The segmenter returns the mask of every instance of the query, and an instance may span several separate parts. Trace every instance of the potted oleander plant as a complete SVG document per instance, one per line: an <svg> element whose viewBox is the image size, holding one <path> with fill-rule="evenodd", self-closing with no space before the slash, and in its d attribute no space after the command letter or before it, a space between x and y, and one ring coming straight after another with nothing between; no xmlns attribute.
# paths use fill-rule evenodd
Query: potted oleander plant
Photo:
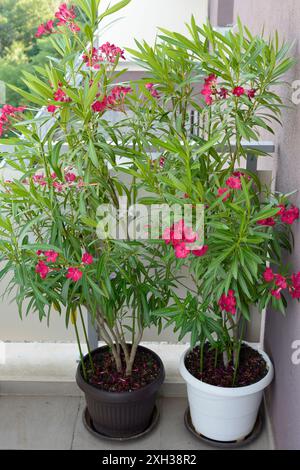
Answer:
<svg viewBox="0 0 300 470"><path fill-rule="evenodd" d="M192 17L188 36L160 29L160 39L153 48L146 43L137 43L137 50L130 50L147 74L139 86L146 86L151 96L152 110L147 115L137 98L129 100L135 116L142 113L139 120L124 119L128 136L117 152L132 159L125 171L131 173L150 194L142 201L147 204L162 203L204 207L204 231L199 231L195 212L191 223L177 218L163 231L160 243L169 246L169 257L175 260L178 269L188 268L190 276L185 282L186 294L182 298L173 294L175 302L167 308L155 313L173 324L181 339L190 333L191 347L180 360L180 371L187 384L192 425L196 432L211 439L227 442L243 439L253 430L264 390L273 379L273 367L266 353L244 342L244 332L251 319L251 307L257 305L261 311L269 305L284 313L288 297L299 298L299 273L289 274L289 269L282 265L283 251L293 249L291 225L299 219L299 211L285 195L271 192L269 188L262 185L257 174L245 169L245 157L251 153L253 158L266 155L262 150L255 150L246 143L259 141L261 131L274 133L272 124L280 120L282 100L275 90L276 85L282 84L284 75L295 63L289 55L289 45L279 42L278 36L268 40L254 35L239 21L236 32L230 31L224 35L214 30L209 23L200 28ZM126 147L130 134L136 148L137 156L127 154ZM154 135L152 128L154 121L159 132ZM155 150L155 158L151 155L150 148Z"/></svg>
<svg viewBox="0 0 300 470"><path fill-rule="evenodd" d="M0 278L9 277L8 293L14 292L20 316L34 312L43 321L50 321L53 310L64 316L67 328L70 324L74 330L81 358L77 373L77 383L85 393L88 413L94 430L102 435L120 438L130 437L145 431L153 416L156 396L164 378L164 367L159 357L152 351L140 345L144 329L160 322L151 312L168 305L172 280L162 263L164 247L146 246L141 242L128 239L126 229L122 239L112 238L98 209L107 204L118 215L120 196L126 196L128 202L133 205L139 192L134 179L126 186L116 173L116 147L121 137L120 130L110 122L109 113L126 113L126 98L133 92L128 83L122 82L122 74L118 68L119 62L124 60L124 50L103 38L103 44L98 47L94 45L96 32L101 37L102 20L128 4L130 0L123 0L101 13L99 9L100 0L74 0L73 4L62 4L49 21L39 26L36 36L38 40L48 38L56 52L56 57L50 58L48 64L24 75L27 92L13 87L24 99L24 106L15 108L7 104L0 109L1 143L11 146L11 151L1 154L12 177L1 182L0 246L2 267ZM94 351L90 350L85 317L85 308L106 345ZM82 341L87 343L87 355L82 351Z"/></svg>

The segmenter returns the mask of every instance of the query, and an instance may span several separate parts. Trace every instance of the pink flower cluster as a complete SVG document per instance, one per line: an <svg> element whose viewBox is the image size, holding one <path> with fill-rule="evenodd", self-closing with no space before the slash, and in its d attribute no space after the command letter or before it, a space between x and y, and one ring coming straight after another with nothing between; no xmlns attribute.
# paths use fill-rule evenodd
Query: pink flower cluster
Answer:
<svg viewBox="0 0 300 470"><path fill-rule="evenodd" d="M103 112L107 110L108 109L114 109L115 107L123 105L127 94L131 92L132 91L131 87L119 86L115 86L111 91L110 95L109 96L105 96L100 100L96 100L92 105L92 110L95 112Z"/></svg>
<svg viewBox="0 0 300 470"><path fill-rule="evenodd" d="M236 314L236 301L235 294L233 290L228 290L228 295L224 294L223 293L218 303L219 306L221 310L231 314L234 315Z"/></svg>
<svg viewBox="0 0 300 470"><path fill-rule="evenodd" d="M66 103L71 102L71 99L67 96L66 92L62 89L63 85L61 82L60 83L59 81L57 90L53 93L53 97L54 101L61 103ZM59 107L58 105L49 105L47 108L48 112L54 113Z"/></svg>
<svg viewBox="0 0 300 470"><path fill-rule="evenodd" d="M293 205L288 209L283 205L279 205L280 209L278 213L281 219L281 222L286 224L291 225L297 220L299 219L299 208L298 208Z"/></svg>
<svg viewBox="0 0 300 470"><path fill-rule="evenodd" d="M281 222L288 225L292 225L295 221L299 219L299 208L296 207L292 205L288 210L285 205L281 205L280 204L278 213L276 217L271 217L258 221L257 224L263 226L267 226L271 227L276 225L277 222L276 219L280 218Z"/></svg>
<svg viewBox="0 0 300 470"><path fill-rule="evenodd" d="M158 92L155 88L153 83L146 83L145 87L146 87L147 90L151 93L152 97L159 99L160 96Z"/></svg>
<svg viewBox="0 0 300 470"><path fill-rule="evenodd" d="M56 271L61 268L51 268L45 263L50 263L55 264L59 258L59 254L53 250L43 251L38 249L37 254L38 256L42 256L45 258L39 260L35 268L35 273L39 274L40 278L44 280L48 275L52 271ZM74 281L75 282L79 281L82 277L83 273L82 266L80 266L81 270L77 267L68 267L67 269L66 278ZM89 265L93 264L93 256L87 252L82 255L82 265Z"/></svg>
<svg viewBox="0 0 300 470"><path fill-rule="evenodd" d="M174 247L175 256L180 259L184 259L188 257L191 253L197 257L201 257L205 255L208 250L208 246L206 245L198 249L191 250L187 245L188 244L195 243L198 237L196 233L189 227L185 226L184 220L180 220L179 222L175 223L170 227L164 230L162 237L166 244L170 244Z"/></svg>
<svg viewBox="0 0 300 470"><path fill-rule="evenodd" d="M92 48L88 53L83 55L82 58L84 62L88 67L92 67L96 70L100 68L101 64L104 62L115 63L117 59L122 58L120 59L126 60L125 55L125 51L119 47L118 47L113 44L106 42L98 48Z"/></svg>
<svg viewBox="0 0 300 470"><path fill-rule="evenodd" d="M21 106L19 107L15 107L11 105L7 104L5 104L0 110L0 137L1 137L4 131L8 129L11 123L11 118L17 118L16 113L21 112L23 112L26 108Z"/></svg>
<svg viewBox="0 0 300 470"><path fill-rule="evenodd" d="M253 99L256 94L256 90L252 88L253 89L246 90L243 86L238 86L234 87L231 91L226 89L227 88L222 87L218 90L217 83L218 77L214 74L212 74L205 78L204 86L201 91L201 93L204 97L206 104L210 106L213 104L214 100L223 99L227 99L231 94L236 97L240 97L244 95L248 96L249 100Z"/></svg>
<svg viewBox="0 0 300 470"><path fill-rule="evenodd" d="M75 184L80 187L81 185L82 187L82 181L81 179L77 177L78 176L69 170L65 172L64 177L65 182L64 183L59 181L57 176L56 173L52 173L51 176L51 180L53 180L51 184L58 192L62 192L65 188ZM48 181L45 175L43 173L41 174L35 174L32 178L34 182L35 183L42 187L49 186ZM28 183L28 181L24 181L24 183Z"/></svg>
<svg viewBox="0 0 300 470"><path fill-rule="evenodd" d="M280 300L282 291L288 288L289 292L294 299L300 299L300 272L292 275L291 277L287 278L279 274L274 273L271 268L266 268L266 269L263 275L265 282L273 284L271 291L271 295L275 297L276 299Z"/></svg>
<svg viewBox="0 0 300 470"><path fill-rule="evenodd" d="M58 32L57 27L66 26L71 32L76 33L80 31L79 27L74 20L76 19L75 8L74 6L68 8L66 3L60 5L58 10L55 14L55 20L49 20L45 23L39 25L38 29L35 35L38 39L39 38L45 35L49 35Z"/></svg>
<svg viewBox="0 0 300 470"><path fill-rule="evenodd" d="M226 195L225 196L221 201L225 202L230 198L231 194L230 188L232 190L238 190L242 189L242 186L241 177L245 177L249 178L248 176L241 172L238 171L233 173L233 175L226 180L226 187L222 187L218 189L218 196Z"/></svg>
<svg viewBox="0 0 300 470"><path fill-rule="evenodd" d="M48 20L47 22L40 25L38 27L37 31L35 35L36 38L39 38L45 35L49 35L55 32L54 20Z"/></svg>

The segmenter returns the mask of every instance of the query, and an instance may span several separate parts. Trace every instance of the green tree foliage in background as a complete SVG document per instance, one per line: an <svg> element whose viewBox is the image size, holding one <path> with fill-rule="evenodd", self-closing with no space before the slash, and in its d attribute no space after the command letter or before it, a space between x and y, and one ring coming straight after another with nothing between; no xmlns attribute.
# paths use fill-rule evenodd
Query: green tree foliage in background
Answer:
<svg viewBox="0 0 300 470"><path fill-rule="evenodd" d="M1 0L0 5L0 80L6 83L13 84L24 89L25 86L21 79L22 71L31 71L35 65L42 65L45 61L47 56L51 56L55 55L48 40L36 40L35 35L37 28L40 24L53 16L53 12L61 2L58 0ZM6 102L15 106L19 105L22 99L12 90L6 87Z"/></svg>

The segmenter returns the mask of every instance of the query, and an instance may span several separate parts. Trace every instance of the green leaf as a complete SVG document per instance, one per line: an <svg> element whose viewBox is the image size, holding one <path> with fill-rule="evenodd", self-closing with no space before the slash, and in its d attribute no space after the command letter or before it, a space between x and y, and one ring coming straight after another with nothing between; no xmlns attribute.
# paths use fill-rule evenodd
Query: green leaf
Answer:
<svg viewBox="0 0 300 470"><path fill-rule="evenodd" d="M98 168L99 166L99 162L97 156L96 150L94 144L92 140L89 140L88 153L89 158L95 167Z"/></svg>
<svg viewBox="0 0 300 470"><path fill-rule="evenodd" d="M41 106L45 106L45 100L40 98L25 91L13 85L9 84L8 83L9 88L16 92L21 96L25 98L29 101L39 105Z"/></svg>
<svg viewBox="0 0 300 470"><path fill-rule="evenodd" d="M132 1L130 0L122 0L115 5L109 8L107 8L105 12L99 16L99 21L100 21L107 16L112 14L120 10L126 6Z"/></svg>

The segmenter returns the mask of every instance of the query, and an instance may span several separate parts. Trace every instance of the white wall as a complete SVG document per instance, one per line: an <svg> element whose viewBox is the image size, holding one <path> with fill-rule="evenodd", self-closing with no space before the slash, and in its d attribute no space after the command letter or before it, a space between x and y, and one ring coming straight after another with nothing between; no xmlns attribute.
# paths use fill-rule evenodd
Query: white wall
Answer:
<svg viewBox="0 0 300 470"><path fill-rule="evenodd" d="M159 27L182 33L186 33L185 23L190 21L192 13L199 24L205 22L208 16L208 0L131 0L131 3L121 11L115 14L116 18L121 18L108 29L100 33L101 40L112 42L122 47L126 47L135 48L134 38L140 40L144 39L151 44L153 44ZM110 3L115 4L109 0L103 0L100 5L101 11ZM105 24L109 23L112 17L108 17Z"/></svg>

